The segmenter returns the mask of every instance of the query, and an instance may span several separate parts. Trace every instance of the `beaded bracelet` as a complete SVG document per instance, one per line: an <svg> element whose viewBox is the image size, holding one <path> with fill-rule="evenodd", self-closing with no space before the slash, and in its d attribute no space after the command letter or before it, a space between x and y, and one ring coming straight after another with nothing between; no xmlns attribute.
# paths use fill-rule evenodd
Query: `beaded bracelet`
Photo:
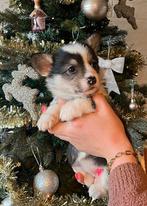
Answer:
<svg viewBox="0 0 147 206"><path fill-rule="evenodd" d="M111 168L115 160L120 157L124 155L133 155L135 157L138 155L134 152L129 150L124 151L126 152L119 152L109 161L108 166L109 170L111 170Z"/></svg>

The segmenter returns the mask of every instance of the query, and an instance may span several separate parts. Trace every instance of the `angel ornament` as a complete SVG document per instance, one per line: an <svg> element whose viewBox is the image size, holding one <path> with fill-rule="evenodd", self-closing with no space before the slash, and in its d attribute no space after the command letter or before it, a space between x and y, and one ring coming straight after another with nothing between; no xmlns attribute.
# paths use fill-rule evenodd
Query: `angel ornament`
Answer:
<svg viewBox="0 0 147 206"><path fill-rule="evenodd" d="M27 77L34 79L38 79L38 75L31 67L27 67L27 65L23 65L19 64L18 66L18 70L13 71L12 74L13 79L12 80L11 84L5 83L2 88L5 95L6 100L11 101L12 97L14 97L17 101L22 103L23 104L23 108L28 111L32 119L35 121L38 119L38 116L35 103L34 103L37 93L38 95L38 90L36 89L31 89L30 87L23 85L23 80Z"/></svg>

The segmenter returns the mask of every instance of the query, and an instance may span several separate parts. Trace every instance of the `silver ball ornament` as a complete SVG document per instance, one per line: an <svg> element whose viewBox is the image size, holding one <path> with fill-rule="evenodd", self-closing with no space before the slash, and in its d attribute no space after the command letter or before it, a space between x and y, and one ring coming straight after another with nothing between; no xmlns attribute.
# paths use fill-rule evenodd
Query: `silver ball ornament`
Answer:
<svg viewBox="0 0 147 206"><path fill-rule="evenodd" d="M133 98L132 100L131 98L131 101L129 105L130 110L132 110L132 111L138 108L138 106Z"/></svg>
<svg viewBox="0 0 147 206"><path fill-rule="evenodd" d="M89 18L90 19L96 20L100 20L104 18L106 15L108 11L108 1L106 0L82 0L81 7L82 12L86 15L85 16Z"/></svg>
<svg viewBox="0 0 147 206"><path fill-rule="evenodd" d="M34 181L34 187L39 191L46 194L54 194L57 190L59 186L59 179L55 172L51 170L43 170L43 169L35 176Z"/></svg>

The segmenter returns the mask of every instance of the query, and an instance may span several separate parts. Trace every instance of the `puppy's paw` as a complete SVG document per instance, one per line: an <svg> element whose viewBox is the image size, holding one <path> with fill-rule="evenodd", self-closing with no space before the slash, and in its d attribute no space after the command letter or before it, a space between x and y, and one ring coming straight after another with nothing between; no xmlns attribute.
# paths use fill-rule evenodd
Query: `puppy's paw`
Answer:
<svg viewBox="0 0 147 206"><path fill-rule="evenodd" d="M89 187L88 194L89 192L89 197L91 197L93 201L100 198L102 196L102 192L100 187L98 185L94 184L93 184Z"/></svg>
<svg viewBox="0 0 147 206"><path fill-rule="evenodd" d="M89 188L88 193L89 191L89 196L92 197L92 200L99 199L101 197L103 197L107 195L108 187L108 176L107 171L104 171L102 175L101 173L101 175L96 177L94 182Z"/></svg>
<svg viewBox="0 0 147 206"><path fill-rule="evenodd" d="M37 123L38 129L41 131L46 131L48 128L48 122L49 116L45 113L43 113L40 117Z"/></svg>
<svg viewBox="0 0 147 206"><path fill-rule="evenodd" d="M60 113L60 117L61 121L70 121L74 119L75 118L82 116L82 114L80 108L79 106L79 108L75 107L75 105L69 102L67 103L66 104L62 106Z"/></svg>
<svg viewBox="0 0 147 206"><path fill-rule="evenodd" d="M46 113L43 113L38 121L37 125L40 131L45 131L52 128L56 125L59 120L58 115Z"/></svg>

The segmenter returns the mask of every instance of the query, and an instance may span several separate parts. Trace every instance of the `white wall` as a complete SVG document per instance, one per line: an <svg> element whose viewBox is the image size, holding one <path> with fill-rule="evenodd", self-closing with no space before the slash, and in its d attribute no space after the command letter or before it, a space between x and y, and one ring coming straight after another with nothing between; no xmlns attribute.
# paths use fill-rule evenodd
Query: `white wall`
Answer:
<svg viewBox="0 0 147 206"><path fill-rule="evenodd" d="M135 8L135 15L138 27L137 31L133 29L130 24L128 24L126 19L120 18L116 18L116 16L114 12L112 13L111 20L111 24L114 25L118 25L120 29L125 29L128 33L127 39L128 46L133 44L133 49L135 49L143 54L144 57L147 65L147 0L135 0L131 1L127 0L127 4L130 6L136 7ZM147 83L147 67L146 65L139 73L138 80L140 84L142 84ZM109 1L111 5L114 5L119 1L115 0L109 0Z"/></svg>
<svg viewBox="0 0 147 206"><path fill-rule="evenodd" d="M0 0L0 9L1 11L5 9L8 5L9 0Z"/></svg>

